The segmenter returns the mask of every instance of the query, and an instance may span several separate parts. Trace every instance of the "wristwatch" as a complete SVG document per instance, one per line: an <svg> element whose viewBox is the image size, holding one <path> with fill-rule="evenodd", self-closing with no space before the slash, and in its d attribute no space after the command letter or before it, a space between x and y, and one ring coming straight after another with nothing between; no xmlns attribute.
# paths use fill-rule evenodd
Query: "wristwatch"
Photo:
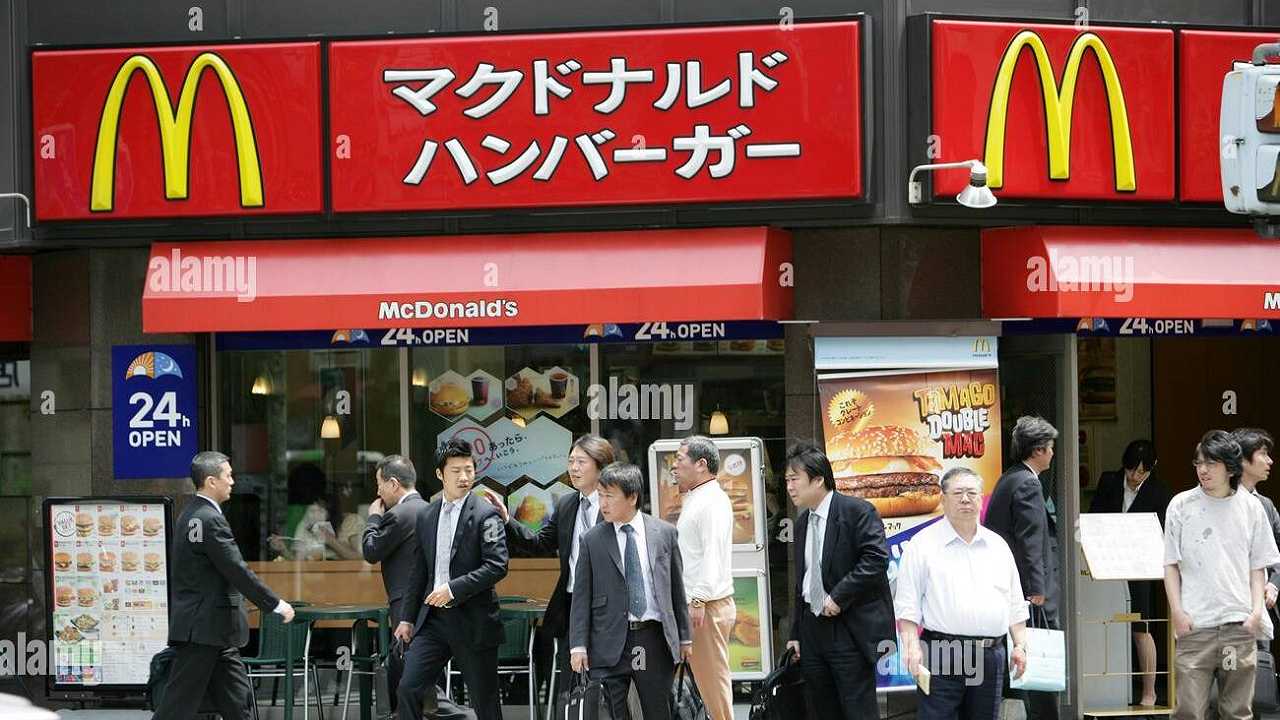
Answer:
<svg viewBox="0 0 1280 720"><path fill-rule="evenodd" d="M689 602L690 607L697 608L703 608L705 605L705 601L698 599L694 599Z"/></svg>

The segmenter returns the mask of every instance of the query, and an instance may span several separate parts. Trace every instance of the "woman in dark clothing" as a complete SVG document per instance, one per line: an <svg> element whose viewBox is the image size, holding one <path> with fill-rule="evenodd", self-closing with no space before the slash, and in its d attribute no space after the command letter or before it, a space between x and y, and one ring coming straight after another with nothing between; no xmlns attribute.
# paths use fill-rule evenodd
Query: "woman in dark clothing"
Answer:
<svg viewBox="0 0 1280 720"><path fill-rule="evenodd" d="M1089 509L1090 513L1139 513L1156 512L1163 531L1166 510L1171 498L1169 491L1154 475L1157 461L1153 444L1148 440L1135 440L1126 447L1122 460L1122 470L1103 473ZM1133 634L1143 686L1140 704L1150 706L1155 704L1156 645L1147 622L1133 623ZM1156 581L1128 581L1131 610L1144 618L1159 617L1161 613L1157 605Z"/></svg>

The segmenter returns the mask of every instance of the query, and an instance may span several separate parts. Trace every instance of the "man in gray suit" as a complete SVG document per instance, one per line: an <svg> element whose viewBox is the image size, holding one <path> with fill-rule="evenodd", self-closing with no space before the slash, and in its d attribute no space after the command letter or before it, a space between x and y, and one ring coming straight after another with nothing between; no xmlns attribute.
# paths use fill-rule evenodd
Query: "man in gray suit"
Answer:
<svg viewBox="0 0 1280 720"><path fill-rule="evenodd" d="M421 561L421 550L414 538L418 517L429 505L416 490L416 470L409 459L399 455L388 455L377 464L375 474L377 497L370 506L367 524L362 537L362 553L365 561L371 564L381 563L381 574L389 602L390 626L395 627L404 618L403 599L407 591L413 567ZM433 714L429 706L427 716L440 720L473 719L475 715L456 706L437 685L436 708ZM403 659L393 653L388 672L391 706L394 711L398 703L397 690L403 670ZM432 698L428 694L428 706Z"/></svg>
<svg viewBox="0 0 1280 720"><path fill-rule="evenodd" d="M569 637L571 666L575 672L587 672L602 681L614 718L628 718L627 696L631 683L635 684L645 720L670 720L669 700L676 661L689 659L693 647L676 527L638 511L643 479L640 469L633 464L612 463L602 471L599 482L600 511L604 520L582 536L571 606Z"/></svg>

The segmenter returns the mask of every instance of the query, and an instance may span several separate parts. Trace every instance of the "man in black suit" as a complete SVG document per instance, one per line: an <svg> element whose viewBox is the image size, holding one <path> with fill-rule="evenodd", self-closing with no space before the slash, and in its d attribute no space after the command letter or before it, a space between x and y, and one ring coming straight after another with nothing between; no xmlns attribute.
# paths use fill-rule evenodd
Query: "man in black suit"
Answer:
<svg viewBox="0 0 1280 720"><path fill-rule="evenodd" d="M556 665L560 675L555 687L566 689L570 670L567 635L575 566L580 550L580 538L601 520L598 486L601 470L615 460L611 443L596 435L586 434L573 443L568 460L568 475L577 492L565 494L556 499L553 512L536 534L516 519L510 518L505 504L489 495L484 496L496 506L506 522L507 542L513 554L536 556L558 552L560 573L543 618L542 632L558 642Z"/></svg>
<svg viewBox="0 0 1280 720"><path fill-rule="evenodd" d="M1006 470L993 489L984 524L1003 538L1014 555L1025 597L1044 614L1032 609L1030 627L1046 624L1049 629L1059 629L1057 614L1057 544L1054 525L1039 478L1051 466L1058 430L1040 417L1024 416L1018 419L1012 433L1010 451L1016 462ZM1058 720L1057 693L1028 691L1022 694L1028 720Z"/></svg>
<svg viewBox="0 0 1280 720"><path fill-rule="evenodd" d="M1165 523L1165 515L1171 496L1167 488L1153 475L1157 462L1154 446L1149 440L1133 440L1123 452L1121 472L1104 472L1100 477L1097 490L1090 504L1088 513L1156 513L1162 530ZM1142 674L1142 693L1139 700L1140 705L1151 706L1156 704L1155 677L1157 658L1156 642L1147 622L1132 623L1132 635L1137 649L1136 660ZM1128 581L1130 600L1130 612L1140 613L1144 619L1162 617L1163 603L1157 603L1157 581Z"/></svg>
<svg viewBox="0 0 1280 720"><path fill-rule="evenodd" d="M404 596L407 592L413 568L421 564L422 553L414 531L419 517L428 506L416 489L416 470L409 459L399 455L388 455L379 462L375 471L377 497L370 506L367 523L362 539L363 560L371 564L381 563L381 573L389 604L389 620L393 628L404 618ZM429 713L438 720L475 717L451 702L437 684L436 709ZM397 707L397 690L403 671L403 659L393 652L388 670L389 687L391 694L390 703L393 710Z"/></svg>
<svg viewBox="0 0 1280 720"><path fill-rule="evenodd" d="M497 650L504 636L495 586L508 572L508 554L502 521L496 509L470 492L476 477L470 444L456 438L440 446L436 454L436 474L443 484L443 496L430 504L418 518L415 533L422 557L412 571L404 597L404 611L394 635L408 645L398 695L400 720L421 720L423 698L450 659L457 657L475 713L480 720L501 720L497 681Z"/></svg>
<svg viewBox="0 0 1280 720"><path fill-rule="evenodd" d="M582 536L572 600L569 635L571 665L575 672L590 672L592 678L601 679L614 719L628 719L627 694L634 681L645 720L670 720L669 703L676 661L688 659L692 649L692 636L683 582L682 562L676 527L638 511L643 478L638 466L614 462L601 472L599 495L605 521Z"/></svg>
<svg viewBox="0 0 1280 720"><path fill-rule="evenodd" d="M835 480L829 460L817 446L803 442L788 450L785 473L787 493L801 512L796 522L795 551L797 578L795 608L788 646L797 652L811 710L809 717L873 720L879 716L876 692L875 667L880 658L897 646L893 601L887 575L889 556L882 518L868 501L834 492Z"/></svg>
<svg viewBox="0 0 1280 720"><path fill-rule="evenodd" d="M152 720L188 720L194 717L207 695L224 720L248 720L252 715L253 693L238 650L248 642L249 629L242 603L245 596L262 610L279 613L287 624L294 618L293 607L279 598L246 566L220 506L230 498L234 482L228 456L209 450L195 455L190 468L197 496L189 501L175 526L171 559L169 644L176 648L165 694Z"/></svg>

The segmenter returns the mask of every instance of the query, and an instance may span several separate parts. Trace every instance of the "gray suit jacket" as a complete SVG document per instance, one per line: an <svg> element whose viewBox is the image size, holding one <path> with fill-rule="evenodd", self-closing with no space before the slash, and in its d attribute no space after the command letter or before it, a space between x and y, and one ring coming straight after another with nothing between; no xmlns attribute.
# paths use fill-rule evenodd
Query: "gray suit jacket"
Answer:
<svg viewBox="0 0 1280 720"><path fill-rule="evenodd" d="M421 548L415 540L415 529L419 515L427 509L428 503L417 493L404 498L384 514L370 516L362 538L362 552L364 560L370 564L381 563L381 574L389 602L390 622L393 629L403 618L403 597L408 590L413 568L421 562Z"/></svg>
<svg viewBox="0 0 1280 720"><path fill-rule="evenodd" d="M569 648L586 647L590 667L604 669L617 665L623 656L628 630L629 594L617 541L617 532L613 523L603 522L582 535L570 613ZM674 662L679 660L681 643L692 640L676 527L641 512L645 529L647 554L655 598L662 621L663 632Z"/></svg>

